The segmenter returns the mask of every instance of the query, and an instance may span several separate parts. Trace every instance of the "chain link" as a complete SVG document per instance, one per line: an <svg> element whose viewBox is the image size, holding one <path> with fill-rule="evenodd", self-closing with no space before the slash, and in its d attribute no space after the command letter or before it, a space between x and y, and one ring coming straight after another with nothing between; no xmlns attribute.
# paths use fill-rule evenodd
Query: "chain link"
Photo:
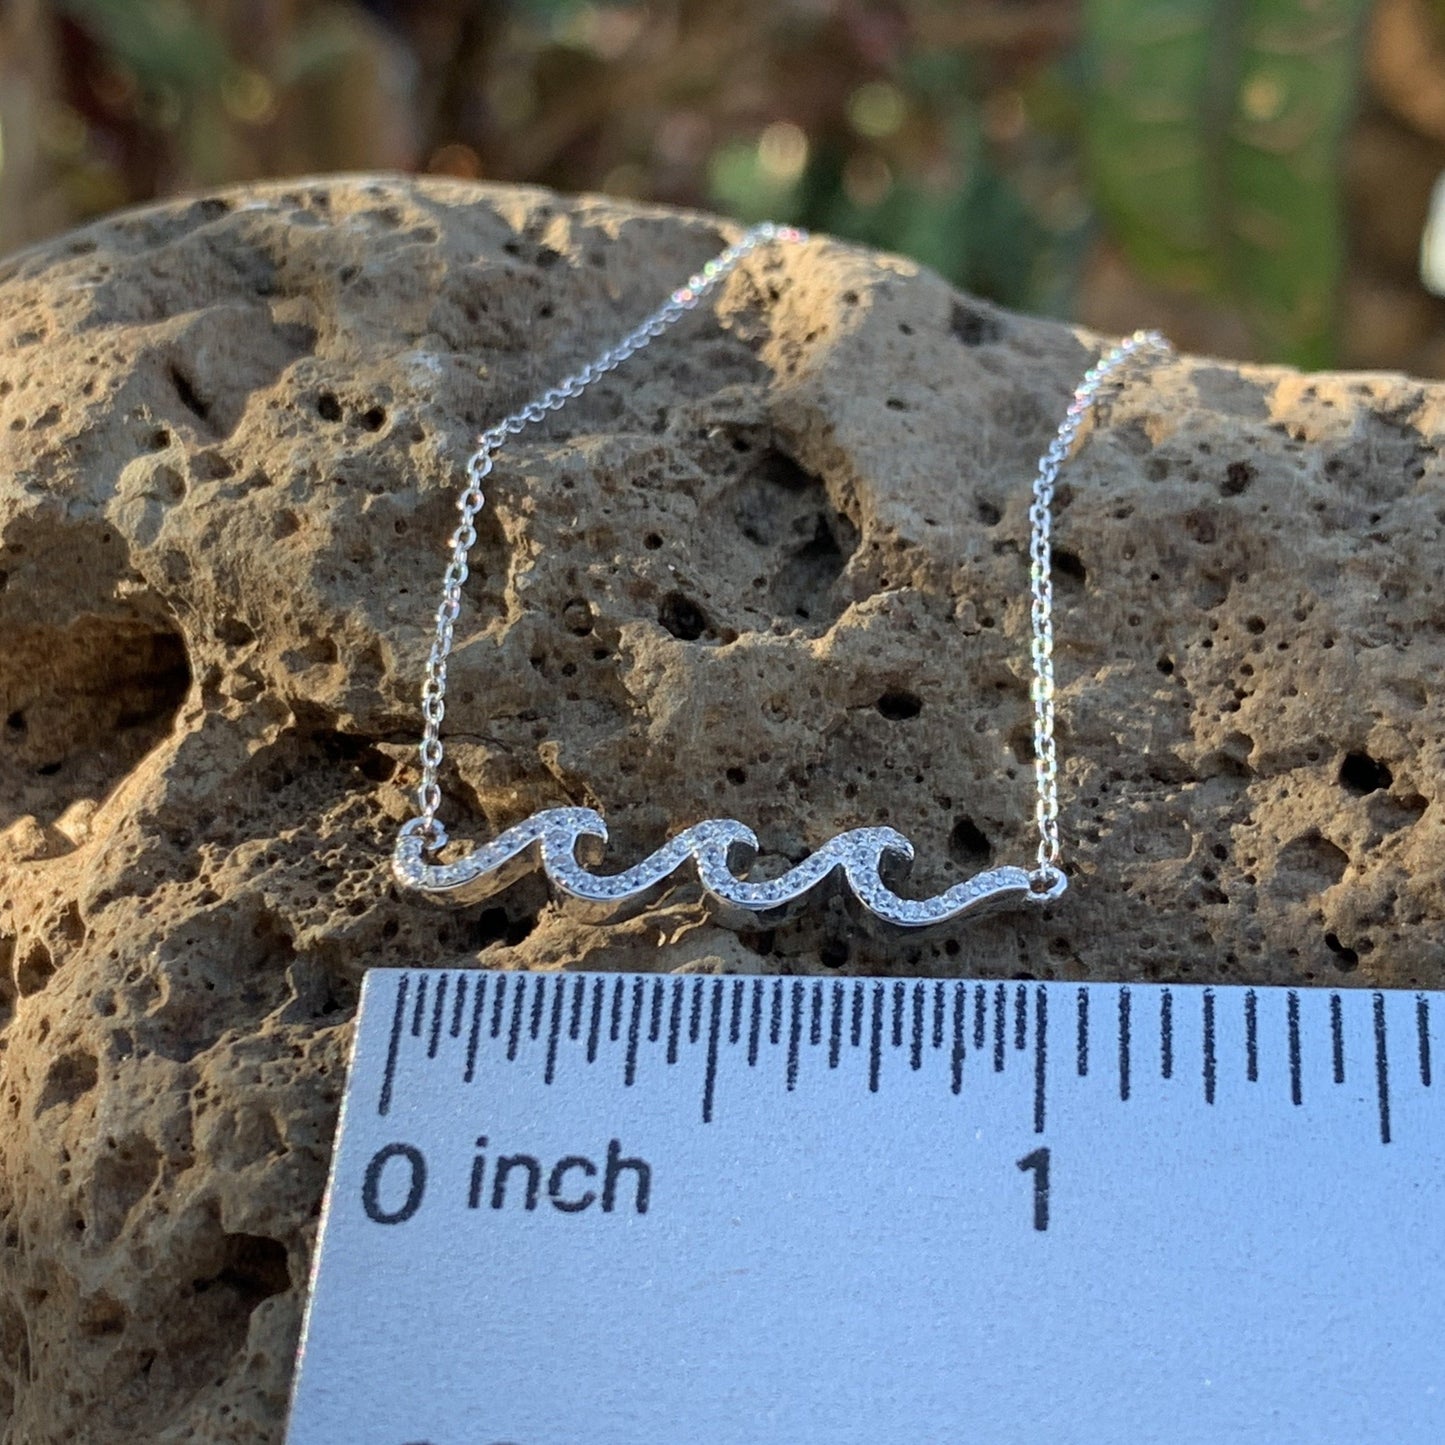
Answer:
<svg viewBox="0 0 1445 1445"><path fill-rule="evenodd" d="M469 575L469 556L477 538L475 520L486 502L482 485L493 469L496 454L509 438L540 421L656 339L710 295L751 252L770 242L798 243L807 239L807 233L794 227L765 223L751 228L673 292L666 302L614 345L482 433L465 466L466 484L456 501L461 520L449 539L450 558L444 574L441 599L435 614L435 633L426 666L421 705L424 727L419 749L420 779L416 794L420 815L407 826L420 833L430 852L446 846L447 833L437 817L441 803L439 776L444 754L440 733L445 712L448 661L454 644L454 626L460 614L462 591Z"/></svg>
<svg viewBox="0 0 1445 1445"><path fill-rule="evenodd" d="M1083 375L1054 438L1039 461L1030 510L1030 562L1033 735L1036 788L1035 816L1039 837L1033 895L1046 900L1062 893L1067 883L1059 861L1061 849L1058 824L1057 761L1055 738L1055 684L1053 664L1052 585L1052 505L1059 473L1077 437L1082 421L1103 390L1136 355L1152 352L1157 358L1172 355L1172 345L1157 331L1138 331L1109 351Z"/></svg>
<svg viewBox="0 0 1445 1445"><path fill-rule="evenodd" d="M441 801L439 777L444 755L441 732L445 711L447 670L476 534L475 520L485 504L483 485L504 442L554 412L657 338L709 296L751 252L770 242L798 243L808 238L800 228L765 223L752 228L675 290L664 304L596 358L482 432L465 465L466 484L456 500L460 520L449 541L450 549L421 696L423 732L419 747L420 779L416 794L420 815L404 827L421 835L429 852L444 848L449 838L438 817ZM1031 688L1036 789L1035 818L1039 834L1033 898L1044 902L1063 893L1067 881L1060 865L1052 611L1052 505L1058 477L1087 414L1107 385L1140 352L1171 356L1171 344L1157 331L1139 331L1106 353L1081 379L1055 437L1039 461L1030 510Z"/></svg>

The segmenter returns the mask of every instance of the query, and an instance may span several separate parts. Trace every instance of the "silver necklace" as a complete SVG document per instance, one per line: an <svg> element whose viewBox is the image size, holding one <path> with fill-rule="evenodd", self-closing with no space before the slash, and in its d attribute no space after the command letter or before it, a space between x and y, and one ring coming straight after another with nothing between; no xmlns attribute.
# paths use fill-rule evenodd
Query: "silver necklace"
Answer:
<svg viewBox="0 0 1445 1445"><path fill-rule="evenodd" d="M393 871L400 884L440 900L470 904L492 895L533 869L537 852L546 875L560 894L614 914L642 904L689 859L724 923L743 924L773 918L801 903L817 884L839 871L862 904L882 920L903 927L920 927L1013 904L1043 904L1061 897L1068 883L1060 862L1054 705L1051 551L1052 502L1058 475L1090 407L1126 364L1139 354L1172 355L1170 344L1158 332L1140 331L1111 349L1084 374L1052 442L1038 463L1030 512L1031 662L1038 847L1035 868L992 867L929 899L907 899L890 890L880 874L886 860L907 864L915 854L909 839L889 826L845 830L777 878L752 882L735 874L731 859L756 856L758 841L751 828L733 819L710 819L685 828L637 865L615 874L594 874L578 860L579 845L598 855L609 833L597 811L576 806L544 809L452 862L428 862L449 840L438 815L448 661L484 497L482 485L507 439L544 418L654 340L710 295L744 258L765 243L801 243L808 235L796 228L767 223L754 227L671 294L666 303L599 356L482 433L465 466L466 484L457 501L461 521L452 535L422 692L423 735L420 746L419 814L401 827L393 855Z"/></svg>

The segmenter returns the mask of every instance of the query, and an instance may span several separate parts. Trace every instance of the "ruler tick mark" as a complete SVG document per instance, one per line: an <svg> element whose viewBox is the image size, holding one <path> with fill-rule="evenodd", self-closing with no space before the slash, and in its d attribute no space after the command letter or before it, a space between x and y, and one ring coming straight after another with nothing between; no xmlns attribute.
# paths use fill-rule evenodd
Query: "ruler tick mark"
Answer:
<svg viewBox="0 0 1445 1445"><path fill-rule="evenodd" d="M644 980L639 977L634 982L632 1001L628 1029L624 1073L624 1085L630 1087L634 1083L641 1029L641 1018L644 988Z"/></svg>
<svg viewBox="0 0 1445 1445"><path fill-rule="evenodd" d="M1376 1062L1376 1075L1381 1142L1387 1144L1391 1141L1386 1013L1384 994L1376 991L1373 996L1374 1031Z"/></svg>
<svg viewBox="0 0 1445 1445"><path fill-rule="evenodd" d="M653 982L647 1039L651 1042L655 1042L660 1038L665 984L661 977L655 977Z"/></svg>
<svg viewBox="0 0 1445 1445"><path fill-rule="evenodd" d="M769 1041L772 1046L776 1046L780 1043L783 1009L783 982L781 978L775 978L771 992L769 1023Z"/></svg>
<svg viewBox="0 0 1445 1445"><path fill-rule="evenodd" d="M1204 1094L1206 1103L1212 1105L1215 1101L1217 1063L1216 1052L1215 997L1212 989L1205 989L1203 996L1203 1056Z"/></svg>
<svg viewBox="0 0 1445 1445"><path fill-rule="evenodd" d="M1302 1105L1302 1078L1300 1028L1300 1007L1298 991L1290 990L1287 995L1288 1042L1291 1096L1292 1103L1296 1106Z"/></svg>
<svg viewBox="0 0 1445 1445"><path fill-rule="evenodd" d="M761 1026L763 983L762 978L755 978L753 982L750 1028L747 1059L750 1066L756 1065L758 1056Z"/></svg>
<svg viewBox="0 0 1445 1445"><path fill-rule="evenodd" d="M546 1060L543 1082L549 1085L553 1082L559 1041L562 1033L562 1019L566 991L565 987L566 981L565 976L558 975L549 981L553 994L553 1002L549 1024Z"/></svg>
<svg viewBox="0 0 1445 1445"><path fill-rule="evenodd" d="M1090 995L1087 987L1080 987L1077 992L1077 1025L1076 1070L1079 1077L1087 1077L1089 1068L1089 1011Z"/></svg>
<svg viewBox="0 0 1445 1445"><path fill-rule="evenodd" d="M1126 1101L1130 1098L1131 1044L1131 999L1130 990L1126 987L1120 987L1118 1005L1119 1093L1121 1101Z"/></svg>
<svg viewBox="0 0 1445 1445"><path fill-rule="evenodd" d="M409 985L409 975L403 971L398 981L395 1007L381 1089L378 1104L378 1115L385 1116L389 1111L393 1091L397 1058L401 1036L403 1031Z"/></svg>
<svg viewBox="0 0 1445 1445"><path fill-rule="evenodd" d="M572 998L568 1029L569 1038L575 1042L580 1036L580 1029L586 990L586 979L579 976L573 980Z"/></svg>
<svg viewBox="0 0 1445 1445"><path fill-rule="evenodd" d="M742 1008L746 985L742 978L735 978L733 982L728 1037L730 1045L737 1045L740 1036Z"/></svg>
<svg viewBox="0 0 1445 1445"><path fill-rule="evenodd" d="M967 1006L967 987L961 982L955 985L953 1002L951 1068L951 1092L956 1095L961 1092L965 1051L964 1046L965 1018ZM942 998L941 988L938 996Z"/></svg>
<svg viewBox="0 0 1445 1445"><path fill-rule="evenodd" d="M480 974L477 978L473 998L472 1014L467 1047L466 1063L463 1078L464 1082L469 1084L474 1081L477 1055L487 990L488 978L487 974Z"/></svg>
<svg viewBox="0 0 1445 1445"><path fill-rule="evenodd" d="M700 1033L701 1015L704 990L704 979L700 976L693 979L688 1029L689 1043L697 1043Z"/></svg>
<svg viewBox="0 0 1445 1445"><path fill-rule="evenodd" d="M529 1022L528 1032L532 1039L536 1040L539 1036L545 1002L544 977L537 977L532 980L534 996Z"/></svg>
<svg viewBox="0 0 1445 1445"><path fill-rule="evenodd" d="M1432 1087L1432 1071L1431 1048L1429 1025L1429 1007L1428 1000L1424 994L1418 994L1416 1000L1416 1018L1417 1022L1419 1070L1422 1087Z"/></svg>
<svg viewBox="0 0 1445 1445"><path fill-rule="evenodd" d="M614 982L610 1007L608 1037L610 1042L618 1042L620 1035L622 1013L626 990L624 978L619 977Z"/></svg>
<svg viewBox="0 0 1445 1445"><path fill-rule="evenodd" d="M668 1033L666 1051L666 1062L670 1065L676 1063L681 1029L681 1015L685 977L678 975L671 980L671 996L668 1020Z"/></svg>
<svg viewBox="0 0 1445 1445"><path fill-rule="evenodd" d="M933 986L933 1007L931 1045L935 1049L941 1048L944 1036L945 996L945 987L941 980Z"/></svg>
<svg viewBox="0 0 1445 1445"><path fill-rule="evenodd" d="M883 1025L884 985L880 983L874 987L871 1021L869 1065L869 1090L874 1093L878 1092Z"/></svg>
<svg viewBox="0 0 1445 1445"><path fill-rule="evenodd" d="M1168 1080L1172 1078L1174 1061L1173 1030L1173 997L1169 988L1163 988L1160 997L1160 1065L1162 1078Z"/></svg>
<svg viewBox="0 0 1445 1445"><path fill-rule="evenodd" d="M429 976L423 972L418 979L411 1029L413 1037L421 1037L426 1002L428 995Z"/></svg>
<svg viewBox="0 0 1445 1445"><path fill-rule="evenodd" d="M786 1088L790 1093L795 1089L798 1075L804 986L801 979L795 979L792 986L786 1071Z"/></svg>
<svg viewBox="0 0 1445 1445"><path fill-rule="evenodd" d="M850 1035L851 1046L856 1048L860 1046L861 1041L865 998L864 993L864 985L856 982L852 987Z"/></svg>
<svg viewBox="0 0 1445 1445"><path fill-rule="evenodd" d="M811 994L809 1034L809 1045L816 1046L821 1042L822 1032L823 998L823 983L819 980L814 983Z"/></svg>
<svg viewBox="0 0 1445 1445"><path fill-rule="evenodd" d="M1034 1132L1042 1134L1045 1126L1047 1047L1047 990L1040 985L1035 993L1035 1051Z"/></svg>
<svg viewBox="0 0 1445 1445"><path fill-rule="evenodd" d="M977 984L974 992L973 1041L975 1052L982 1052L985 1046L986 1030L986 993L984 985Z"/></svg>
<svg viewBox="0 0 1445 1445"><path fill-rule="evenodd" d="M509 1061L516 1060L520 1039L522 1015L526 997L528 979L526 974L515 974L511 981L513 996L512 1015L509 1030L506 1055Z"/></svg>
<svg viewBox="0 0 1445 1445"><path fill-rule="evenodd" d="M1025 984L1018 984L1015 994L1014 1049L1020 1051L1026 1048L1027 1041L1027 992Z"/></svg>
<svg viewBox="0 0 1445 1445"><path fill-rule="evenodd" d="M925 984L920 980L914 985L910 1050L910 1067L915 1071L921 1069L924 1031Z"/></svg>
<svg viewBox="0 0 1445 1445"><path fill-rule="evenodd" d="M901 1046L903 1041L903 1021L906 986L900 979L894 983L892 994L891 1039L892 1047L897 1048Z"/></svg>
<svg viewBox="0 0 1445 1445"><path fill-rule="evenodd" d="M439 1047L449 980L449 975L443 971L438 977L434 1003L432 1020L427 1050L427 1058L435 1058Z"/></svg>
<svg viewBox="0 0 1445 1445"><path fill-rule="evenodd" d="M507 974L498 974L493 977L492 982L493 1003L489 1027L490 1036L495 1039L500 1037L501 1025L504 1009L507 980Z"/></svg>
<svg viewBox="0 0 1445 1445"><path fill-rule="evenodd" d="M717 977L713 983L709 1018L707 1052L702 1111L703 1123L712 1121L715 1091L723 988L723 980ZM701 999L701 988L696 996Z"/></svg>
<svg viewBox="0 0 1445 1445"><path fill-rule="evenodd" d="M993 1068L995 1072L1000 1072L1004 1069L1005 1053L1005 1030L1006 986L1000 982L995 988L994 1008Z"/></svg>
<svg viewBox="0 0 1445 1445"><path fill-rule="evenodd" d="M1340 993L1332 993L1330 999L1333 1075L1335 1084L1342 1084L1345 1080L1345 1065L1342 1003Z"/></svg>
<svg viewBox="0 0 1445 1445"><path fill-rule="evenodd" d="M453 1038L459 1038L469 984L468 974L463 972L458 975L454 997L453 1012L450 1027L450 1033Z"/></svg>
<svg viewBox="0 0 1445 1445"><path fill-rule="evenodd" d="M1257 994L1251 989L1246 992L1244 1001L1246 1036L1246 1074L1249 1082L1258 1082L1258 1043Z"/></svg>
<svg viewBox="0 0 1445 1445"><path fill-rule="evenodd" d="M832 988L829 1039L828 1063L830 1068L837 1068L840 1056L842 1032L842 1021L845 990L842 981L834 981Z"/></svg>
<svg viewBox="0 0 1445 1445"><path fill-rule="evenodd" d="M588 1034L586 1044L586 1056L588 1063L594 1062L597 1057L602 1009L605 984L603 979L599 977L594 980L589 1018Z"/></svg>

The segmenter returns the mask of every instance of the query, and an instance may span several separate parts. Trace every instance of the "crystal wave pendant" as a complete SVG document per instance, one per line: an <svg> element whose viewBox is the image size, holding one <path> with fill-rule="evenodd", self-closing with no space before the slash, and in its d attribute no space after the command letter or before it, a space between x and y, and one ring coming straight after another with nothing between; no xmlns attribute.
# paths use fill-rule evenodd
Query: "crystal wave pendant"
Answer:
<svg viewBox="0 0 1445 1445"><path fill-rule="evenodd" d="M822 882L840 875L857 900L880 921L902 928L918 928L1025 902L1045 903L1060 896L1067 885L1059 870L1038 887L1035 875L1014 865L991 868L926 899L908 899L895 892L884 879L904 873L916 853L908 838L888 826L846 830L776 878L752 882L733 871L758 854L758 840L751 828L733 819L711 819L686 828L634 866L613 874L592 873L579 857L598 863L609 834L602 814L587 808L565 807L542 810L456 861L428 864L423 854L445 845L444 837L429 836L423 820L416 819L402 827L393 856L393 871L399 883L445 902L474 903L498 893L540 864L554 888L564 897L591 906L591 916L614 918L645 906L680 867L690 861L719 921L739 928L785 916Z"/></svg>

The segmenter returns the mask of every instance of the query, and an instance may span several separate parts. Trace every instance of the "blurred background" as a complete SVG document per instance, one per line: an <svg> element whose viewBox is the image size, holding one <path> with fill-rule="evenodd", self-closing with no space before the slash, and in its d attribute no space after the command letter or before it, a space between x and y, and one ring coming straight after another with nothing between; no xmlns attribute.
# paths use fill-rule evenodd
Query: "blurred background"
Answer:
<svg viewBox="0 0 1445 1445"><path fill-rule="evenodd" d="M1187 349L1312 366L1384 367L1441 377L1445 369L1445 220L1431 228L1431 199L1445 164L1445 0L772 0L490 0L0 0L0 253L117 207L224 183L338 169L393 169L553 186L796 222L916 257L963 287L1016 309L1065 317L1115 332L1158 323Z"/></svg>

